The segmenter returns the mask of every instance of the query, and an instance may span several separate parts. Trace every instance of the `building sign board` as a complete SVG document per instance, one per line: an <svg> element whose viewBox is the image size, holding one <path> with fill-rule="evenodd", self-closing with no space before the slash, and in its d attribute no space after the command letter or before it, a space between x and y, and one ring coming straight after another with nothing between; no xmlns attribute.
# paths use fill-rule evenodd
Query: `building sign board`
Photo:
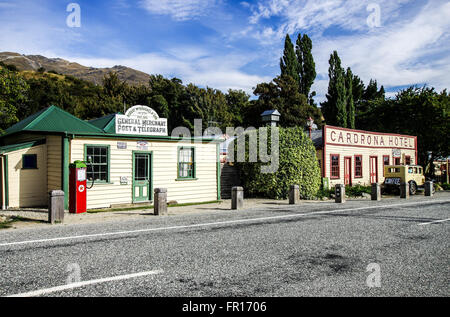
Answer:
<svg viewBox="0 0 450 317"><path fill-rule="evenodd" d="M401 158L401 150L397 149L393 149L392 152L393 159L394 158Z"/></svg>
<svg viewBox="0 0 450 317"><path fill-rule="evenodd" d="M412 136L391 135L380 133L343 129L326 126L326 140L327 144L350 146L357 146L381 148L415 149L415 142L416 138Z"/></svg>
<svg viewBox="0 0 450 317"><path fill-rule="evenodd" d="M127 143L125 142L117 142L117 149L127 149Z"/></svg>
<svg viewBox="0 0 450 317"><path fill-rule="evenodd" d="M143 151L147 151L149 145L147 141L137 141L137 149Z"/></svg>
<svg viewBox="0 0 450 317"><path fill-rule="evenodd" d="M125 176L121 176L120 179L120 185L127 185L128 183L128 177Z"/></svg>
<svg viewBox="0 0 450 317"><path fill-rule="evenodd" d="M168 136L167 118L159 118L158 114L150 107L140 105L136 105L127 110L124 115L116 115L115 125L116 133L121 134L150 135L148 136Z"/></svg>

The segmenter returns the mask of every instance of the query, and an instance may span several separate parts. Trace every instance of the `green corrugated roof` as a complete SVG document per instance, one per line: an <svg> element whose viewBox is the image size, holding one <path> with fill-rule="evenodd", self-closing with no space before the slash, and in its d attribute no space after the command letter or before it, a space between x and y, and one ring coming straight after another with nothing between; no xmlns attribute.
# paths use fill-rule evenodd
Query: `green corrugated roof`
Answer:
<svg viewBox="0 0 450 317"><path fill-rule="evenodd" d="M39 140L22 143L9 145L4 146L0 146L0 154L8 153L14 151L18 150L32 147L44 144L46 143L46 139L43 139Z"/></svg>
<svg viewBox="0 0 450 317"><path fill-rule="evenodd" d="M109 133L114 134L115 132L115 118L116 114L110 114L103 117L95 119L89 121L89 123L101 129L106 133Z"/></svg>
<svg viewBox="0 0 450 317"><path fill-rule="evenodd" d="M50 106L30 116L7 129L2 137L15 133L20 132L32 131L37 132L56 132L79 133L102 133L103 131L97 127L72 115L69 113L55 106Z"/></svg>

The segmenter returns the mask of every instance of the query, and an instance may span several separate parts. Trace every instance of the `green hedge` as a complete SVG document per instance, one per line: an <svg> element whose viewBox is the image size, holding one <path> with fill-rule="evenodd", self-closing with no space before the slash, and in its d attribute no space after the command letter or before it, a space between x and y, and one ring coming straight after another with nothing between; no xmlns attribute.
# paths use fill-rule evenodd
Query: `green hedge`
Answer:
<svg viewBox="0 0 450 317"><path fill-rule="evenodd" d="M271 163L263 163L259 161L255 163L248 162L249 139L246 140L246 162L236 163L240 171L241 180L247 197L263 197L275 199L287 199L290 185L295 184L300 185L300 196L304 199L309 199L316 197L321 185L321 172L319 167L315 148L310 138L304 133L303 129L297 127L292 128L279 128L279 167L277 171L273 173L261 173L261 166L266 166ZM271 146L269 144L268 148L270 153ZM271 139L269 129L269 142Z"/></svg>

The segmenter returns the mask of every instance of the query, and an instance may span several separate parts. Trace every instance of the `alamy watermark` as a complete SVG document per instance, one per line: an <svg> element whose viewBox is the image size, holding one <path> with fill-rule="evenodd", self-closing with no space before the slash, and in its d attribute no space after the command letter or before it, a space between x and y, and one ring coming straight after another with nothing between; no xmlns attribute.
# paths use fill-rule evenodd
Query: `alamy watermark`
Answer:
<svg viewBox="0 0 450 317"><path fill-rule="evenodd" d="M371 263L367 266L366 271L371 273L366 277L366 285L370 288L377 288L381 287L381 268L379 264L377 263Z"/></svg>
<svg viewBox="0 0 450 317"><path fill-rule="evenodd" d="M367 21L367 25L371 28L376 28L381 27L381 8L379 4L375 3L369 3L366 9L369 12L371 12L367 18L366 23Z"/></svg>
<svg viewBox="0 0 450 317"><path fill-rule="evenodd" d="M202 133L202 119L194 119L194 134L193 143L200 143L204 142L204 138L215 136L221 137L226 135L229 141L227 148L227 158L228 162L237 162L242 163L247 162L254 163L259 162L268 164L261 166L261 173L274 173L278 171L279 165L279 127L261 127L258 129L251 127L246 128L240 127L226 127L225 135L219 127L209 127ZM183 143L187 139L191 139L191 131L186 127L178 127L172 130L171 137L176 138L181 138L179 143ZM248 143L248 150L246 145Z"/></svg>
<svg viewBox="0 0 450 317"><path fill-rule="evenodd" d="M71 13L66 17L66 25L71 28L80 28L81 26L81 8L79 4L77 3L71 3L67 5L66 10L66 11Z"/></svg>
<svg viewBox="0 0 450 317"><path fill-rule="evenodd" d="M71 263L67 265L66 272L70 273L69 274L67 277L66 282L66 284L72 284L81 282L81 270L79 264L75 263Z"/></svg>

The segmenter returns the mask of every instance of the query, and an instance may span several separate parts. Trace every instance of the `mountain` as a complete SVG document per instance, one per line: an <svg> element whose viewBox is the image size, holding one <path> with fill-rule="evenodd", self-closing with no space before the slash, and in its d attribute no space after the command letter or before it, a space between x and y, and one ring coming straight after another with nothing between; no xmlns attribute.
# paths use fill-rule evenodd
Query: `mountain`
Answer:
<svg viewBox="0 0 450 317"><path fill-rule="evenodd" d="M65 75L70 75L74 77L82 79L98 84L102 83L103 76L111 72L116 72L119 78L131 85L148 84L150 76L143 72L124 66L115 66L111 68L97 68L85 66L59 58L49 58L39 55L22 55L18 53L10 52L0 52L0 62L9 65L14 65L21 71L37 71L41 68L44 68L46 72L53 71Z"/></svg>

